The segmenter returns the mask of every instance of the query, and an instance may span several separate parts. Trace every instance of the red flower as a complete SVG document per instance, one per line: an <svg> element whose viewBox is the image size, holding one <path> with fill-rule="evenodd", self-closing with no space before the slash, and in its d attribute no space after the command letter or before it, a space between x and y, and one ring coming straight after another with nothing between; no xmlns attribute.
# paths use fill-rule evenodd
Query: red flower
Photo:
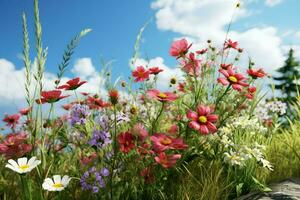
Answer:
<svg viewBox="0 0 300 200"><path fill-rule="evenodd" d="M118 135L118 142L120 146L120 151L124 153L127 153L132 150L135 146L134 139L135 139L133 135L131 133L127 132L123 132Z"/></svg>
<svg viewBox="0 0 300 200"><path fill-rule="evenodd" d="M144 179L145 183L149 184L150 183L154 182L154 173L153 175L151 167L146 167L148 168L144 168L141 172L140 175L141 173L141 175Z"/></svg>
<svg viewBox="0 0 300 200"><path fill-rule="evenodd" d="M159 90L153 89L152 90L148 90L147 93L150 97L154 98L162 102L169 102L173 101L177 99L177 97L174 93L170 92L160 92Z"/></svg>
<svg viewBox="0 0 300 200"><path fill-rule="evenodd" d="M12 133L7 135L2 143L0 143L0 154L3 154L7 160L15 157L21 157L25 154L31 151L32 147L30 146L32 145L26 144L27 134L23 132L19 133L12 134L14 133Z"/></svg>
<svg viewBox="0 0 300 200"><path fill-rule="evenodd" d="M253 99L256 91L256 87L250 87L246 90L249 92L244 95L249 99Z"/></svg>
<svg viewBox="0 0 300 200"><path fill-rule="evenodd" d="M87 101L87 105L88 105L90 109L99 109L111 106L110 104L103 101L102 99L89 96L88 96L87 100L85 101Z"/></svg>
<svg viewBox="0 0 300 200"><path fill-rule="evenodd" d="M182 60L181 63L183 67L183 70L187 73L191 75L196 75L194 74L198 75L199 73L200 67L200 63L201 61L197 59L196 58L194 53L190 53L187 59L188 60Z"/></svg>
<svg viewBox="0 0 300 200"><path fill-rule="evenodd" d="M81 86L82 85L88 81L81 81L80 83L80 78L78 77L76 78L75 78L66 82L68 83L64 85L58 87L57 89L73 90L74 90Z"/></svg>
<svg viewBox="0 0 300 200"><path fill-rule="evenodd" d="M227 70L227 69L232 67L232 64L221 64L220 67L225 70Z"/></svg>
<svg viewBox="0 0 300 200"><path fill-rule="evenodd" d="M36 102L39 104L49 103L53 103L59 101L59 100L67 97L71 95L67 95L63 96L60 94L63 93L59 90L52 90L50 91L42 91L41 94L41 99L36 99Z"/></svg>
<svg viewBox="0 0 300 200"><path fill-rule="evenodd" d="M168 130L167 132L170 134L175 135L178 133L179 129L177 125L175 124L171 125L171 126Z"/></svg>
<svg viewBox="0 0 300 200"><path fill-rule="evenodd" d="M139 66L135 69L137 70L132 71L132 76L135 77L135 80L133 81L137 82L141 82L146 80L149 79L150 72L147 70L142 66Z"/></svg>
<svg viewBox="0 0 300 200"><path fill-rule="evenodd" d="M142 124L138 123L139 124L135 124L133 128L132 127L131 131L134 135L138 136L139 140L143 142L147 139L148 135L148 131L146 130Z"/></svg>
<svg viewBox="0 0 300 200"><path fill-rule="evenodd" d="M214 111L210 107L201 105L197 106L196 112L189 110L187 113L187 118L188 118L193 121L189 122L189 127L193 129L198 131L199 133L204 134L213 133L217 131L217 129L215 125L213 124L218 120L218 116L214 114L210 114Z"/></svg>
<svg viewBox="0 0 300 200"><path fill-rule="evenodd" d="M20 110L19 111L20 114L23 115L28 115L28 114L31 110L30 106L29 108L24 108Z"/></svg>
<svg viewBox="0 0 300 200"><path fill-rule="evenodd" d="M185 93L186 91L185 92L186 83L184 82L179 82L177 88L179 91Z"/></svg>
<svg viewBox="0 0 300 200"><path fill-rule="evenodd" d="M119 95L118 91L119 90L113 89L109 91L109 95L110 101L113 105L117 104L119 99Z"/></svg>
<svg viewBox="0 0 300 200"><path fill-rule="evenodd" d="M188 51L188 49L193 45L191 44L189 45L186 39L180 39L182 40L177 40L173 42L169 51L170 55L178 58L180 57L184 57L185 55Z"/></svg>
<svg viewBox="0 0 300 200"><path fill-rule="evenodd" d="M248 75L252 77L254 79L258 78L262 78L266 76L267 76L267 75L261 67L260 69L256 70L252 69L248 69L247 71Z"/></svg>
<svg viewBox="0 0 300 200"><path fill-rule="evenodd" d="M80 160L80 161L83 165L87 165L92 162L97 158L97 156L96 152L94 152L88 156L82 157Z"/></svg>
<svg viewBox="0 0 300 200"><path fill-rule="evenodd" d="M201 55L206 53L208 50L208 48L204 49L201 50L197 51L196 52L196 53Z"/></svg>
<svg viewBox="0 0 300 200"><path fill-rule="evenodd" d="M151 74L152 74L156 75L163 71L164 71L164 70L157 67L153 67L149 68L150 75Z"/></svg>
<svg viewBox="0 0 300 200"><path fill-rule="evenodd" d="M63 105L62 104L62 108L68 111L69 110L71 109L74 104L75 103L71 103Z"/></svg>
<svg viewBox="0 0 300 200"><path fill-rule="evenodd" d="M154 158L156 162L160 164L165 168L169 168L176 164L176 161L181 158L181 155L180 154L166 155L166 153L165 152L161 152Z"/></svg>
<svg viewBox="0 0 300 200"><path fill-rule="evenodd" d="M3 122L6 122L6 125L12 128L14 128L19 122L20 115L18 114L14 114L12 115L7 115L3 118Z"/></svg>
<svg viewBox="0 0 300 200"><path fill-rule="evenodd" d="M229 40L225 42L225 49L232 48L238 50L238 46L237 48L238 45L238 42L237 41L235 42L231 41L231 39L229 39Z"/></svg>
<svg viewBox="0 0 300 200"><path fill-rule="evenodd" d="M229 84L231 84L232 88L235 90L240 91L242 90L242 86L244 87L248 86L248 84L242 81L246 79L242 74L234 72L234 71L230 66L227 70L221 69L218 71L221 73L226 77L224 78L217 78L218 82L225 86Z"/></svg>
<svg viewBox="0 0 300 200"><path fill-rule="evenodd" d="M162 152L168 149L175 149L180 150L178 149L183 149L187 148L187 147L186 143L185 145L182 138L173 138L161 133L157 133L150 137L150 138L153 143L153 148L155 152Z"/></svg>
<svg viewBox="0 0 300 200"><path fill-rule="evenodd" d="M88 96L90 94L86 92L82 92L80 93L84 96Z"/></svg>

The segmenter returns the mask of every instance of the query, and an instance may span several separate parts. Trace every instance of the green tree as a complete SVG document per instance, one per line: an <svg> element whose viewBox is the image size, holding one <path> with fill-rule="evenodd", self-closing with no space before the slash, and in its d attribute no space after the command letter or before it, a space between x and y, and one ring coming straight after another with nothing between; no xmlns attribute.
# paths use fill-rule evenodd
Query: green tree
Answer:
<svg viewBox="0 0 300 200"><path fill-rule="evenodd" d="M297 90L300 89L300 83L299 85L300 79L300 74L299 70L300 64L296 59L294 56L294 50L290 49L287 56L284 66L283 66L277 70L276 70L279 74L278 76L273 78L277 83L276 85L275 83L275 89L281 91L281 97L277 98L282 101L287 103L288 107L288 117L290 113L291 115L291 103L296 100Z"/></svg>

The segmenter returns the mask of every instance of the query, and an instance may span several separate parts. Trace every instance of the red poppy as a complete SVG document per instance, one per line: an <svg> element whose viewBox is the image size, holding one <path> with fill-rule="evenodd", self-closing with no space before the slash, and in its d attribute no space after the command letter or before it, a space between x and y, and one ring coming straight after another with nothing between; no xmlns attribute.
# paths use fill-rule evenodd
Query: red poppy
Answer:
<svg viewBox="0 0 300 200"><path fill-rule="evenodd" d="M165 168L169 168L176 164L177 160L181 158L181 155L180 154L166 155L166 153L165 152L161 152L154 158L156 162L160 164Z"/></svg>
<svg viewBox="0 0 300 200"><path fill-rule="evenodd" d="M12 115L7 115L3 118L3 122L6 122L6 125L12 128L14 128L19 122L20 115L18 114L14 114Z"/></svg>
<svg viewBox="0 0 300 200"><path fill-rule="evenodd" d="M147 70L142 66L139 66L135 69L137 70L132 71L132 76L135 77L135 80L133 81L137 82L141 82L149 79L150 72Z"/></svg>
<svg viewBox="0 0 300 200"><path fill-rule="evenodd" d="M244 87L248 86L248 84L242 81L246 79L243 74L238 73L234 72L234 71L230 66L227 70L221 69L218 71L221 73L226 77L224 78L217 78L218 82L225 86L229 84L231 84L232 88L235 90L240 91L242 90L242 86Z"/></svg>
<svg viewBox="0 0 300 200"><path fill-rule="evenodd" d="M119 95L118 90L114 89L113 89L109 91L109 97L110 101L113 105L117 104L119 99Z"/></svg>
<svg viewBox="0 0 300 200"><path fill-rule="evenodd" d="M42 91L41 94L41 99L36 99L36 102L39 104L49 103L53 103L59 101L59 100L67 97L71 95L67 95L63 96L60 94L63 93L59 90L52 90L50 91Z"/></svg>
<svg viewBox="0 0 300 200"><path fill-rule="evenodd" d="M76 78L75 78L71 80L67 81L68 82L64 85L58 87L57 89L73 90L77 89L79 87L88 81L81 81L80 83L80 78L78 77Z"/></svg>
<svg viewBox="0 0 300 200"><path fill-rule="evenodd" d="M170 55L178 58L180 57L184 57L186 53L187 53L189 49L192 45L192 44L189 45L186 39L179 39L181 40L177 40L173 42L169 51Z"/></svg>
<svg viewBox="0 0 300 200"><path fill-rule="evenodd" d="M111 106L112 105L108 103L103 101L102 99L89 96L88 95L87 101L86 99L87 105L88 105L90 109L99 109Z"/></svg>
<svg viewBox="0 0 300 200"><path fill-rule="evenodd" d="M252 86L254 87L250 87L246 90L249 92L244 95L249 99L253 99L255 95L256 89L256 87Z"/></svg>
<svg viewBox="0 0 300 200"><path fill-rule="evenodd" d="M209 134L210 132L213 133L217 131L217 129L214 123L218 120L218 116L214 114L211 113L213 113L213 109L207 106L206 106L201 105L197 106L196 112L194 111L189 110L187 113L187 118L193 121L189 122L189 127L197 131L202 134Z"/></svg>
<svg viewBox="0 0 300 200"><path fill-rule="evenodd" d="M232 48L238 50L238 46L237 48L238 45L238 42L236 41L237 42L233 42L230 38L229 40L225 42L225 48L224 49Z"/></svg>
<svg viewBox="0 0 300 200"><path fill-rule="evenodd" d="M0 154L3 154L7 160L15 157L21 157L25 154L31 151L32 147L30 146L32 145L26 144L27 137L27 134L23 132L19 132L21 133L12 133L7 135L2 143L0 143Z"/></svg>
<svg viewBox="0 0 300 200"><path fill-rule="evenodd" d="M149 69L150 74L152 74L156 75L165 70L158 68L160 67L152 67L150 68Z"/></svg>
<svg viewBox="0 0 300 200"><path fill-rule="evenodd" d="M162 102L169 102L173 101L177 99L177 97L174 93L170 92L161 92L158 90L154 89L146 91L148 96L149 94L149 96L158 100Z"/></svg>
<svg viewBox="0 0 300 200"><path fill-rule="evenodd" d="M266 74L262 68L261 68L257 70L252 69L248 69L247 71L248 75L252 77L254 79L258 78L262 78L266 76L267 76L267 72Z"/></svg>
<svg viewBox="0 0 300 200"><path fill-rule="evenodd" d="M204 49L201 50L197 51L196 52L196 53L201 55L206 53L208 50L208 48Z"/></svg>
<svg viewBox="0 0 300 200"><path fill-rule="evenodd" d="M31 108L24 108L20 110L19 109L19 113L22 115L28 115L28 114L31 110Z"/></svg>
<svg viewBox="0 0 300 200"><path fill-rule="evenodd" d="M135 146L134 140L135 138L131 133L127 132L123 132L118 135L118 142L120 146L120 151L124 153L127 153L132 150Z"/></svg>
<svg viewBox="0 0 300 200"><path fill-rule="evenodd" d="M153 144L153 148L155 152L162 152L168 149L175 149L177 150L182 149L186 149L187 147L188 146L184 143L182 138L173 138L164 134L160 133L157 133L150 137L150 138Z"/></svg>

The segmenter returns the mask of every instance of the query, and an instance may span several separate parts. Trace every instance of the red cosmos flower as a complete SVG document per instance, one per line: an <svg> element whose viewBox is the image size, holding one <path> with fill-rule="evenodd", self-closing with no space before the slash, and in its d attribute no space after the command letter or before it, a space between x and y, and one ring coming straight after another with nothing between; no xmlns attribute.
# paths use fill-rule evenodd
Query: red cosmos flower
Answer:
<svg viewBox="0 0 300 200"><path fill-rule="evenodd" d="M149 94L149 96L158 100L162 102L169 102L173 101L177 99L177 97L174 93L170 92L161 92L158 90L154 89L146 91L148 96Z"/></svg>
<svg viewBox="0 0 300 200"><path fill-rule="evenodd" d="M80 83L80 78L78 77L76 78L75 78L66 82L68 83L64 85L58 87L57 89L73 90L74 90L81 86L82 85L88 81L81 81Z"/></svg>
<svg viewBox="0 0 300 200"><path fill-rule="evenodd" d="M142 66L139 66L135 69L137 70L132 71L132 76L135 77L135 80L133 81L137 82L141 82L146 80L149 79L150 72L147 70Z"/></svg>
<svg viewBox="0 0 300 200"><path fill-rule="evenodd" d="M84 96L88 96L90 94L86 92L82 92L80 93Z"/></svg>
<svg viewBox="0 0 300 200"><path fill-rule="evenodd" d="M96 152L94 152L88 156L82 157L80 160L80 161L83 165L87 165L92 162L97 158L97 156Z"/></svg>
<svg viewBox="0 0 300 200"><path fill-rule="evenodd" d="M63 93L59 90L52 90L50 91L42 91L41 94L41 99L36 99L36 102L39 104L49 103L53 103L59 101L59 100L67 97L71 95L67 95L63 96L60 94Z"/></svg>
<svg viewBox="0 0 300 200"><path fill-rule="evenodd" d="M248 84L242 81L246 79L242 74L234 72L234 71L230 66L227 70L221 69L218 71L221 73L226 77L224 78L218 78L217 81L223 85L225 86L229 84L231 84L232 88L235 90L240 91L242 90L242 86L244 87L248 86Z"/></svg>
<svg viewBox="0 0 300 200"><path fill-rule="evenodd" d="M187 53L189 49L192 45L192 44L189 45L186 39L180 39L182 40L177 40L173 42L169 51L170 55L178 58L180 57L184 57L186 53Z"/></svg>
<svg viewBox="0 0 300 200"><path fill-rule="evenodd" d="M189 122L189 127L193 129L198 131L200 133L205 135L211 132L212 133L216 132L217 130L216 126L213 123L217 121L218 120L218 116L214 114L210 114L213 112L213 109L207 106L199 105L198 104L196 111L196 112L189 110L187 113L187 118L188 118L193 121Z"/></svg>
<svg viewBox="0 0 300 200"><path fill-rule="evenodd" d="M175 124L171 125L171 126L168 130L167 132L170 134L175 135L178 133L179 129L177 125Z"/></svg>
<svg viewBox="0 0 300 200"><path fill-rule="evenodd" d="M113 89L109 91L109 95L110 101L113 105L117 104L119 99L119 95L118 91L119 90Z"/></svg>
<svg viewBox="0 0 300 200"><path fill-rule="evenodd" d="M141 175L144 179L145 183L149 184L150 183L154 182L154 175L152 171L152 168L150 167L146 167L148 168L144 168L140 173Z"/></svg>
<svg viewBox="0 0 300 200"><path fill-rule="evenodd" d="M201 61L197 59L196 58L194 53L190 53L187 60L182 60L181 63L183 67L183 70L187 73L192 75L196 74L197 75L199 74L200 64Z"/></svg>
<svg viewBox="0 0 300 200"><path fill-rule="evenodd" d="M143 142L144 141L147 139L148 135L149 135L147 130L146 130L142 124L138 123L139 124L135 124L133 128L131 129L131 133L134 135L138 136L139 140Z"/></svg>
<svg viewBox="0 0 300 200"><path fill-rule="evenodd" d="M123 132L118 135L118 142L120 146L120 151L124 153L127 153L132 150L135 146L134 140L135 138L131 133L127 132Z"/></svg>
<svg viewBox="0 0 300 200"><path fill-rule="evenodd" d="M3 122L6 122L6 126L8 126L12 128L14 128L19 122L20 115L18 114L14 114L12 115L5 115L4 119L3 117Z"/></svg>
<svg viewBox="0 0 300 200"><path fill-rule="evenodd" d="M161 152L154 158L156 162L160 164L165 168L169 168L176 164L176 161L181 158L181 155L180 154L166 155L166 153L165 152Z"/></svg>
<svg viewBox="0 0 300 200"><path fill-rule="evenodd" d="M232 67L232 64L221 64L220 67L225 70L227 70L227 69Z"/></svg>
<svg viewBox="0 0 300 200"><path fill-rule="evenodd" d="M155 152L160 153L158 152L162 152L168 149L175 149L180 150L178 149L183 149L187 148L187 147L186 143L185 145L182 138L173 138L161 133L157 133L150 137L150 138L153 144L153 148Z"/></svg>
<svg viewBox="0 0 300 200"><path fill-rule="evenodd" d="M204 49L201 50L197 51L196 52L196 53L201 55L206 53L208 50L208 48Z"/></svg>
<svg viewBox="0 0 300 200"><path fill-rule="evenodd" d="M254 87L250 87L247 89L248 93L244 95L249 99L253 99L256 91L256 87L252 86Z"/></svg>
<svg viewBox="0 0 300 200"><path fill-rule="evenodd" d="M0 143L0 154L2 154L4 155L6 159L10 159L14 157L20 157L29 152L30 152L32 148L31 145L27 144L26 145L27 134L23 132L19 132L21 133L12 133L7 135L2 143Z"/></svg>
<svg viewBox="0 0 300 200"><path fill-rule="evenodd" d="M232 48L238 50L238 46L237 48L238 45L238 42L236 41L237 42L233 42L230 38L229 40L225 42L225 48L224 49Z"/></svg>
<svg viewBox="0 0 300 200"><path fill-rule="evenodd" d="M186 83L184 82L179 82L177 88L179 91L185 93L186 91L185 92Z"/></svg>
<svg viewBox="0 0 300 200"><path fill-rule="evenodd" d="M86 99L87 105L88 105L90 109L99 109L111 106L111 104L104 102L102 99L89 96L88 95L87 101Z"/></svg>
<svg viewBox="0 0 300 200"><path fill-rule="evenodd" d="M156 75L163 71L164 71L164 70L157 67L153 67L149 68L150 75L151 74L152 74Z"/></svg>
<svg viewBox="0 0 300 200"><path fill-rule="evenodd" d="M30 106L29 108L24 108L20 110L19 111L20 114L23 115L28 115L28 114L31 110Z"/></svg>
<svg viewBox="0 0 300 200"><path fill-rule="evenodd" d="M262 68L261 68L257 70L252 69L248 69L247 71L248 75L252 77L253 79L262 78L266 76L267 76L267 72L266 74Z"/></svg>

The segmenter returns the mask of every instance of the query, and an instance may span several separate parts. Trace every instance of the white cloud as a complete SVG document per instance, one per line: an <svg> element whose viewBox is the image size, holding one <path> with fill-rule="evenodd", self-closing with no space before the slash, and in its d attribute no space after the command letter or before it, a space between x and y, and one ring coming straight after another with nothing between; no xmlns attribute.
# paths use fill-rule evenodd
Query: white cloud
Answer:
<svg viewBox="0 0 300 200"><path fill-rule="evenodd" d="M188 37L196 43L203 43L208 39L212 39L217 46L221 47L226 36L227 26L234 11L236 1L220 0L157 0L151 5L156 11L156 19L157 27L162 30L166 30L176 32ZM281 48L282 41L275 27L265 25L258 28L249 28L243 31L237 31L231 30L229 33L229 37L233 40L239 42L241 47L245 49L244 63L245 63L249 55L257 65L265 68L269 72L283 65L284 55ZM248 17L253 11L246 9L246 6L257 1L253 0L247 0L236 12L233 22L239 21L242 17Z"/></svg>
<svg viewBox="0 0 300 200"><path fill-rule="evenodd" d="M0 105L8 105L15 106L19 107L24 104L25 100L25 89L24 85L25 81L25 68L20 69L16 69L15 65L11 62L3 58L0 58ZM87 83L82 86L77 90L80 92L85 92L105 94L104 83L103 79L100 75L94 68L90 68L86 71L83 70L81 72L78 68L79 64L83 64L79 66L87 67L86 66L90 67L93 65L89 65L92 63L90 58L79 58L75 63L74 67L70 70L76 72L76 76L78 76L83 80L87 80ZM44 90L53 90L55 85L54 82L56 79L56 75L52 73L46 72L44 73L43 84ZM66 77L62 77L61 84L63 84L72 78ZM32 82L31 92L33 93L35 82ZM36 66L36 62L34 62L32 66L34 72ZM86 79L87 75L89 77ZM93 71L93 74L90 73Z"/></svg>
<svg viewBox="0 0 300 200"><path fill-rule="evenodd" d="M283 0L266 0L265 3L266 5L272 7L281 3Z"/></svg>
<svg viewBox="0 0 300 200"><path fill-rule="evenodd" d="M91 58L80 58L75 61L74 67L71 71L77 76L79 76L85 78L94 74L95 74L95 68L92 63Z"/></svg>
<svg viewBox="0 0 300 200"><path fill-rule="evenodd" d="M300 31L299 31L294 34L296 38L297 37L299 40L300 38Z"/></svg>

